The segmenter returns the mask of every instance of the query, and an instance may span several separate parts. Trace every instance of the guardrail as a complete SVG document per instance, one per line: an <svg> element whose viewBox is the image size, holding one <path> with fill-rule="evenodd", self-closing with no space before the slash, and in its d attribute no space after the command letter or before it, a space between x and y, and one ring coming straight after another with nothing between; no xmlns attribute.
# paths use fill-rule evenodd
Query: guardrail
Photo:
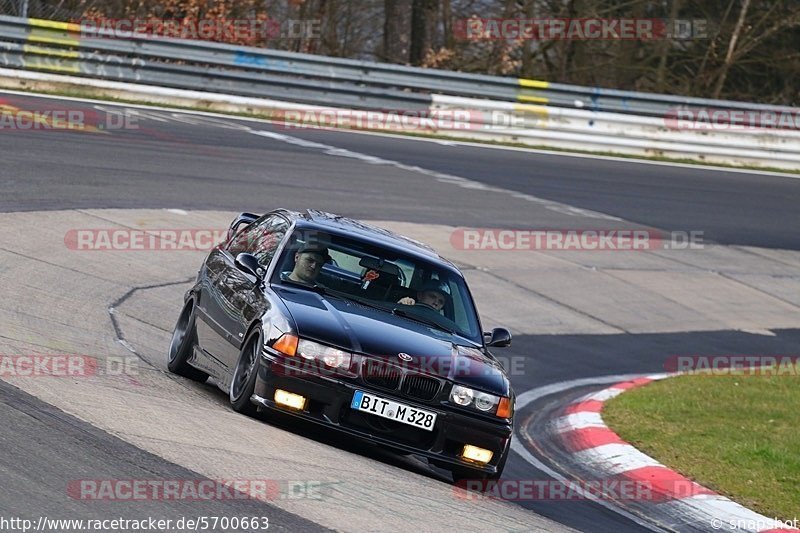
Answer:
<svg viewBox="0 0 800 533"><path fill-rule="evenodd" d="M125 34L68 23L0 16L0 67L135 84L328 107L353 109L422 111L458 108L513 115L517 124L512 129L490 124L467 131L436 131L436 134L560 148L680 157L795 169L800 167L800 124L793 130L748 126L748 114L784 113L800 118L799 109L747 103L591 88L531 80L473 74L301 54L193 40L164 38L132 33ZM698 112L716 109L727 110L726 121L743 127L719 131L678 131L671 122L681 112ZM263 108L280 107L273 102Z"/></svg>

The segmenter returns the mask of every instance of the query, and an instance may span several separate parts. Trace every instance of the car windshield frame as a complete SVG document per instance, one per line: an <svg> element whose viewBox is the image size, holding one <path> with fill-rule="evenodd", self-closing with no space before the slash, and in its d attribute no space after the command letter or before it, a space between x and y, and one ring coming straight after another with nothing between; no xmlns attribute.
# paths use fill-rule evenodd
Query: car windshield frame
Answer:
<svg viewBox="0 0 800 533"><path fill-rule="evenodd" d="M288 231L284 244L275 256L269 280L270 285L299 288L373 307L377 310L451 334L457 335L479 345L484 344L479 316L465 279L455 267L376 240L360 239L358 235L344 234L324 229L295 226ZM313 284L308 284L287 278L294 268L296 252L311 245L328 249L328 256L320 268ZM434 282L448 291L445 307L440 312L419 302L409 305L399 301L407 296L417 300L420 290ZM384 293L377 281L382 277L381 283L387 285Z"/></svg>

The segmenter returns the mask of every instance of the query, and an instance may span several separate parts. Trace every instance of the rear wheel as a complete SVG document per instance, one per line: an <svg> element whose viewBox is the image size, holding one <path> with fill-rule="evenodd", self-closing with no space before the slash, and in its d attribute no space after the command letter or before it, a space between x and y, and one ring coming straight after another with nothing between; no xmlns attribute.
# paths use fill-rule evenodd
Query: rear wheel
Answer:
<svg viewBox="0 0 800 533"><path fill-rule="evenodd" d="M191 356L196 340L194 304L190 299L185 305L176 324L172 337L169 351L168 368L171 372L201 383L205 382L209 378L208 374L191 366L187 361Z"/></svg>
<svg viewBox="0 0 800 533"><path fill-rule="evenodd" d="M256 327L248 336L241 350L232 379L229 393L231 406L235 411L253 417L257 412L257 408L250 399L254 392L261 349L261 334L260 329Z"/></svg>

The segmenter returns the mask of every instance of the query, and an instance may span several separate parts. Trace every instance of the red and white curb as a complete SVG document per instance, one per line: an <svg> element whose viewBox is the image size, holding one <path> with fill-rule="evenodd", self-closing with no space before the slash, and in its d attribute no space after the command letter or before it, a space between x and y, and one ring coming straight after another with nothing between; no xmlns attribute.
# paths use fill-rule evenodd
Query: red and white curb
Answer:
<svg viewBox="0 0 800 533"><path fill-rule="evenodd" d="M696 524L707 524L709 530L746 531L761 532L797 530L777 520L763 516L678 474L624 441L604 423L601 413L605 402L628 390L677 374L658 374L621 382L600 391L584 396L564 408L561 416L552 421L553 430L575 462L597 473L600 478L638 483L649 488L648 505L658 506L659 514L690 516Z"/></svg>

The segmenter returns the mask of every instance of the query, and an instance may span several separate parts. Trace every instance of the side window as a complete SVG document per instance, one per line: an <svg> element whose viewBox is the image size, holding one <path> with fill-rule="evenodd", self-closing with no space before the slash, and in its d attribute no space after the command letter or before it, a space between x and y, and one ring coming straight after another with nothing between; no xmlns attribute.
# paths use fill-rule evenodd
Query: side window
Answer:
<svg viewBox="0 0 800 533"><path fill-rule="evenodd" d="M453 302L453 320L461 331L467 332L469 335L474 336L480 335L475 318L475 310L470 302L466 287L463 283L458 283L451 279L448 284Z"/></svg>
<svg viewBox="0 0 800 533"><path fill-rule="evenodd" d="M460 329L474 333L470 330L469 323L466 316L464 300L459 288L456 284L451 282L447 285L449 286L453 301L453 311L454 315L453 319Z"/></svg>
<svg viewBox="0 0 800 533"><path fill-rule="evenodd" d="M288 222L280 216L274 215L253 223L235 235L228 246L228 251L235 256L240 253L246 252L255 255L261 264L265 266L271 261L280 243L289 227Z"/></svg>

